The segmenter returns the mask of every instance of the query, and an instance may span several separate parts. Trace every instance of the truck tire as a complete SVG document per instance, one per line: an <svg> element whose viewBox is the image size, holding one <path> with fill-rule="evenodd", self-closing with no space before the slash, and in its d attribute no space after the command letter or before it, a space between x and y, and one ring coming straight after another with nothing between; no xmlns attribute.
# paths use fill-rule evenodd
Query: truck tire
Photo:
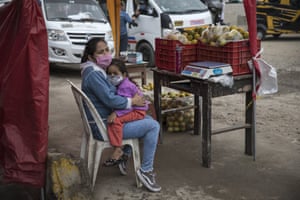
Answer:
<svg viewBox="0 0 300 200"><path fill-rule="evenodd" d="M278 34L273 34L274 39L275 38L279 38L281 34L280 33Z"/></svg>
<svg viewBox="0 0 300 200"><path fill-rule="evenodd" d="M264 30L260 29L258 29L257 32L257 39L262 40L265 38L265 34Z"/></svg>
<svg viewBox="0 0 300 200"><path fill-rule="evenodd" d="M261 40L265 39L266 31L266 27L264 25L260 24L258 24L257 27L257 39Z"/></svg>
<svg viewBox="0 0 300 200"><path fill-rule="evenodd" d="M155 58L154 51L151 45L145 42L144 42L140 44L139 44L137 48L137 51L142 53L143 57L143 60L150 63L147 65L150 67L154 67L155 65Z"/></svg>

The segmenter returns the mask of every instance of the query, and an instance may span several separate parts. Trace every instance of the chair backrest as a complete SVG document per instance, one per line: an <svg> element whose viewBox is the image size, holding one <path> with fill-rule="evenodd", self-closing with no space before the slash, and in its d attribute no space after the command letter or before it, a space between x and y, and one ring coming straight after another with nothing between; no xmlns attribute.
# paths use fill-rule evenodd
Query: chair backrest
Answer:
<svg viewBox="0 0 300 200"><path fill-rule="evenodd" d="M104 141L109 141L107 133L106 125L104 123L101 117L93 104L83 91L80 89L70 81L68 80L69 84L70 83L72 91L73 94L79 109L84 126L85 131L88 133L93 137L92 130L90 126L91 121L88 120L87 115L85 111L85 107L88 109L94 120L94 122L97 126L102 137Z"/></svg>

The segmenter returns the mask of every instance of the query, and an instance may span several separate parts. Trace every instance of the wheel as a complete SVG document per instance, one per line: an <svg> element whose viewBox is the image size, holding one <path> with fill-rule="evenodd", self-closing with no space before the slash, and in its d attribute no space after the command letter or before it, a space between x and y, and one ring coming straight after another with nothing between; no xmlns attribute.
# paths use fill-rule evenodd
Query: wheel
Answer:
<svg viewBox="0 0 300 200"><path fill-rule="evenodd" d="M280 0L269 0L270 3L279 4L280 2Z"/></svg>
<svg viewBox="0 0 300 200"><path fill-rule="evenodd" d="M138 44L137 51L142 53L143 56L143 60L147 62L149 62L149 67L154 67L155 65L155 58L154 51L151 45L147 43L144 42L139 45Z"/></svg>
<svg viewBox="0 0 300 200"><path fill-rule="evenodd" d="M273 34L274 39L275 38L279 38L281 34Z"/></svg>
<svg viewBox="0 0 300 200"><path fill-rule="evenodd" d="M258 28L257 33L257 39L261 40L265 39L265 30L260 28Z"/></svg>

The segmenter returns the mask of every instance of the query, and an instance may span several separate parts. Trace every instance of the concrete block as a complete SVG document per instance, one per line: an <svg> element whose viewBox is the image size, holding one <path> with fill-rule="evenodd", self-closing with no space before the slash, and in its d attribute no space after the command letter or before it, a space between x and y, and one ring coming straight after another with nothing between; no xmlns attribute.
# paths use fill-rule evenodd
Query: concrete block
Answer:
<svg viewBox="0 0 300 200"><path fill-rule="evenodd" d="M47 168L46 193L47 199L72 200L92 200L92 193L91 189L90 178L88 174L87 168L85 165L83 160L75 158L71 155L68 155L63 153L51 152L48 153Z"/></svg>

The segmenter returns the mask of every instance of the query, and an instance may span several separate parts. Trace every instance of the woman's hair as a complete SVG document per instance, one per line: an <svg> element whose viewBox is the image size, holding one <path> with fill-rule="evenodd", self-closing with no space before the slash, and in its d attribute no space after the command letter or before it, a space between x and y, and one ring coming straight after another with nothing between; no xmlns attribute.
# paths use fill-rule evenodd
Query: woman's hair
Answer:
<svg viewBox="0 0 300 200"><path fill-rule="evenodd" d="M118 67L119 71L123 74L125 74L128 79L137 86L139 85L129 77L129 73L128 72L124 61L120 59L116 58L113 58L111 63L109 67L106 69L108 70L110 66L114 65L114 66Z"/></svg>
<svg viewBox="0 0 300 200"><path fill-rule="evenodd" d="M104 42L106 45L107 43L103 38L95 37L93 38L91 38L87 43L84 50L83 55L81 59L81 63L83 63L87 61L88 60L88 56L93 56L96 50L97 46L98 43L100 42Z"/></svg>

